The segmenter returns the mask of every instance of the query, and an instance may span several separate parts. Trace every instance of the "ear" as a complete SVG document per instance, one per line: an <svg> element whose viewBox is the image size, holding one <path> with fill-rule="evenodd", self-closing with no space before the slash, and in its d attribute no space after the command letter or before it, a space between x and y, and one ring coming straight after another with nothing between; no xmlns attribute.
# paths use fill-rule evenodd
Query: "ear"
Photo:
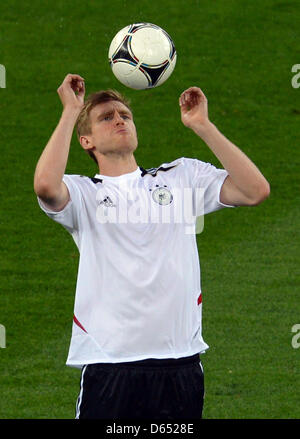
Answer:
<svg viewBox="0 0 300 439"><path fill-rule="evenodd" d="M86 135L85 136L81 135L79 141L80 143L83 148L83 149L88 150L93 149L90 136Z"/></svg>

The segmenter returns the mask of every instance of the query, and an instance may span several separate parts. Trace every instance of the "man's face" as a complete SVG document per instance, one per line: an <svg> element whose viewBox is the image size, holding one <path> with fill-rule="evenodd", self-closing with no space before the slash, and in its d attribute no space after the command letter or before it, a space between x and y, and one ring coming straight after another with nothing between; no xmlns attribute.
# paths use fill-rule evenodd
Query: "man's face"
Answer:
<svg viewBox="0 0 300 439"><path fill-rule="evenodd" d="M138 143L136 129L135 125L133 121L133 116L131 112L125 105L118 101L111 101L99 104L93 108L90 112L91 130L91 134L84 137L89 139L89 146L91 146L94 153L100 153L104 155L115 154L125 154L134 151L137 147Z"/></svg>

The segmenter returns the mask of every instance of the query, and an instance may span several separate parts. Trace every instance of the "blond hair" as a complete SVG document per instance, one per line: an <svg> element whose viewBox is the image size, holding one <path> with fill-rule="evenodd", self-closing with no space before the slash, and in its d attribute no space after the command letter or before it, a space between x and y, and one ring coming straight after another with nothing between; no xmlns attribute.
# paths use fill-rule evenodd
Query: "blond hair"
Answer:
<svg viewBox="0 0 300 439"><path fill-rule="evenodd" d="M91 134L91 126L90 113L93 108L97 105L106 102L113 101L117 101L123 104L132 112L130 105L130 101L117 91L112 89L109 89L96 92L89 95L85 101L84 105L77 119L76 124L76 129L78 140L79 140L81 135L87 135ZM87 150L87 152L96 163L98 164L96 157L92 151Z"/></svg>

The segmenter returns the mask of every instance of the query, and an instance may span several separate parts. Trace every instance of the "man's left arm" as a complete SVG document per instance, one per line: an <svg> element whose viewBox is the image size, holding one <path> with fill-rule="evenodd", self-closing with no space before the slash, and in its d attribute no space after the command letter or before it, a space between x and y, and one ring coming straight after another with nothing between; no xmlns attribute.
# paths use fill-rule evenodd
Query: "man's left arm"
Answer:
<svg viewBox="0 0 300 439"><path fill-rule="evenodd" d="M183 92L179 99L179 103L181 111L181 119L184 125L193 130L207 145L215 155L229 175L225 180L222 186L220 194L220 200L223 204L241 206L251 206L258 205L268 197L270 193L270 187L268 182L253 162L235 145L225 137L209 119L208 112L207 99L199 87L191 87Z"/></svg>

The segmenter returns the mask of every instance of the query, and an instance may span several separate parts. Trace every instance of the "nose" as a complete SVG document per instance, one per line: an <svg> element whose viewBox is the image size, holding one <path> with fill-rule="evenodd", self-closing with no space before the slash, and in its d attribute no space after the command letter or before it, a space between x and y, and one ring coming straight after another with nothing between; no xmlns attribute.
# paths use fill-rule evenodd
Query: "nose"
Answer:
<svg viewBox="0 0 300 439"><path fill-rule="evenodd" d="M115 115L115 120L117 125L121 123L122 124L124 124L124 121L118 112L116 110Z"/></svg>

